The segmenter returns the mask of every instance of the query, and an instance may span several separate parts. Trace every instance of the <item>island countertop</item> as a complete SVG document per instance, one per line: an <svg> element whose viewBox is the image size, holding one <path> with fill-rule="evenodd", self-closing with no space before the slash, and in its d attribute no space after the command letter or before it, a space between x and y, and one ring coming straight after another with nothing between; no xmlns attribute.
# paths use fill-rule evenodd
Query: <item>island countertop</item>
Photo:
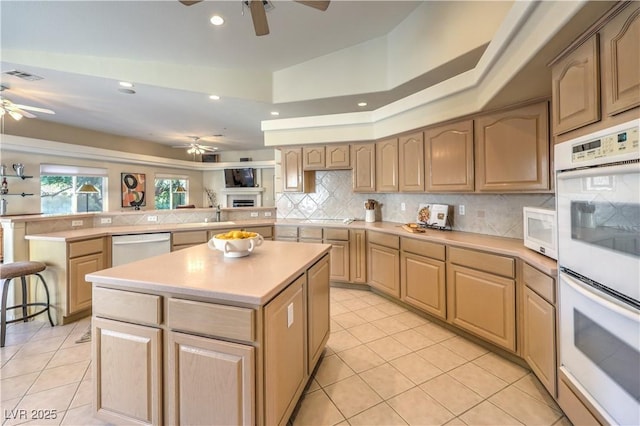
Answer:
<svg viewBox="0 0 640 426"><path fill-rule="evenodd" d="M104 284L130 290L142 290L166 292L178 295L199 297L260 306L265 304L331 249L331 244L300 243L276 241L264 241L262 245L256 248L249 256L238 258L225 257L222 252L210 249L204 244L139 261L91 273L86 276L86 280L95 284Z"/></svg>

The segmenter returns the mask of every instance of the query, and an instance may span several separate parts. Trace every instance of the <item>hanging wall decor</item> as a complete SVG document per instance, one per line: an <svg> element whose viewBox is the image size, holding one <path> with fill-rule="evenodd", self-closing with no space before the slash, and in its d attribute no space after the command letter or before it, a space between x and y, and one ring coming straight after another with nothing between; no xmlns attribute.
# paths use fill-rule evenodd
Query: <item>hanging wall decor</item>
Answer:
<svg viewBox="0 0 640 426"><path fill-rule="evenodd" d="M145 174L137 173L121 173L121 180L122 202L122 207L134 207L134 209L139 210L141 206L146 206L145 195Z"/></svg>

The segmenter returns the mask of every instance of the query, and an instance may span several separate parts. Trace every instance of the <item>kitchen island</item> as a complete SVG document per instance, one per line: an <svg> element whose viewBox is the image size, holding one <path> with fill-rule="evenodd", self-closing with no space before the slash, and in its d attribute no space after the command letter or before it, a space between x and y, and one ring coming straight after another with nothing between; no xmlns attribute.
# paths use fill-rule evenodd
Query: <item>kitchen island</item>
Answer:
<svg viewBox="0 0 640 426"><path fill-rule="evenodd" d="M93 349L94 408L97 416L114 423L162 424L286 424L320 357L329 335L329 245L266 241L249 256L229 259L205 244L89 274L87 280L93 282Z"/></svg>

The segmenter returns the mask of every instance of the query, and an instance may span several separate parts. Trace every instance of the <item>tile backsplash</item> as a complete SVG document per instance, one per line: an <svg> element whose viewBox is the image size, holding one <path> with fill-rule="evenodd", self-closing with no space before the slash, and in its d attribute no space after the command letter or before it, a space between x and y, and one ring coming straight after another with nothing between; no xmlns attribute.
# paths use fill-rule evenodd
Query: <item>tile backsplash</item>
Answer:
<svg viewBox="0 0 640 426"><path fill-rule="evenodd" d="M522 207L531 206L555 209L555 198L553 194L420 194L398 193L353 193L352 187L351 171L317 171L316 176L316 192L307 194L299 193L276 193L277 217L291 219L336 219L353 218L357 220L364 220L364 204L367 199L375 199L378 203L377 220L403 223L416 221L416 214L420 203L431 203L448 204L453 206L453 230L523 239L523 224ZM465 216L458 215L458 205L465 205ZM405 203L405 211L401 210L401 203Z"/></svg>

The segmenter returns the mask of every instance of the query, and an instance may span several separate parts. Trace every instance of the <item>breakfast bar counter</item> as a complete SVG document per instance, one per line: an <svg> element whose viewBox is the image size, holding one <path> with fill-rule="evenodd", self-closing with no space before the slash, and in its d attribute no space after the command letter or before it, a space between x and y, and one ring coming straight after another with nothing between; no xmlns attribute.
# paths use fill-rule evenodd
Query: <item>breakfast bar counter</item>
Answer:
<svg viewBox="0 0 640 426"><path fill-rule="evenodd" d="M94 408L99 417L114 423L129 422L147 424L286 424L321 355L329 335L329 245L266 241L246 257L231 258L205 244L88 274L87 280L93 282L93 304L92 339L94 386Z"/></svg>

